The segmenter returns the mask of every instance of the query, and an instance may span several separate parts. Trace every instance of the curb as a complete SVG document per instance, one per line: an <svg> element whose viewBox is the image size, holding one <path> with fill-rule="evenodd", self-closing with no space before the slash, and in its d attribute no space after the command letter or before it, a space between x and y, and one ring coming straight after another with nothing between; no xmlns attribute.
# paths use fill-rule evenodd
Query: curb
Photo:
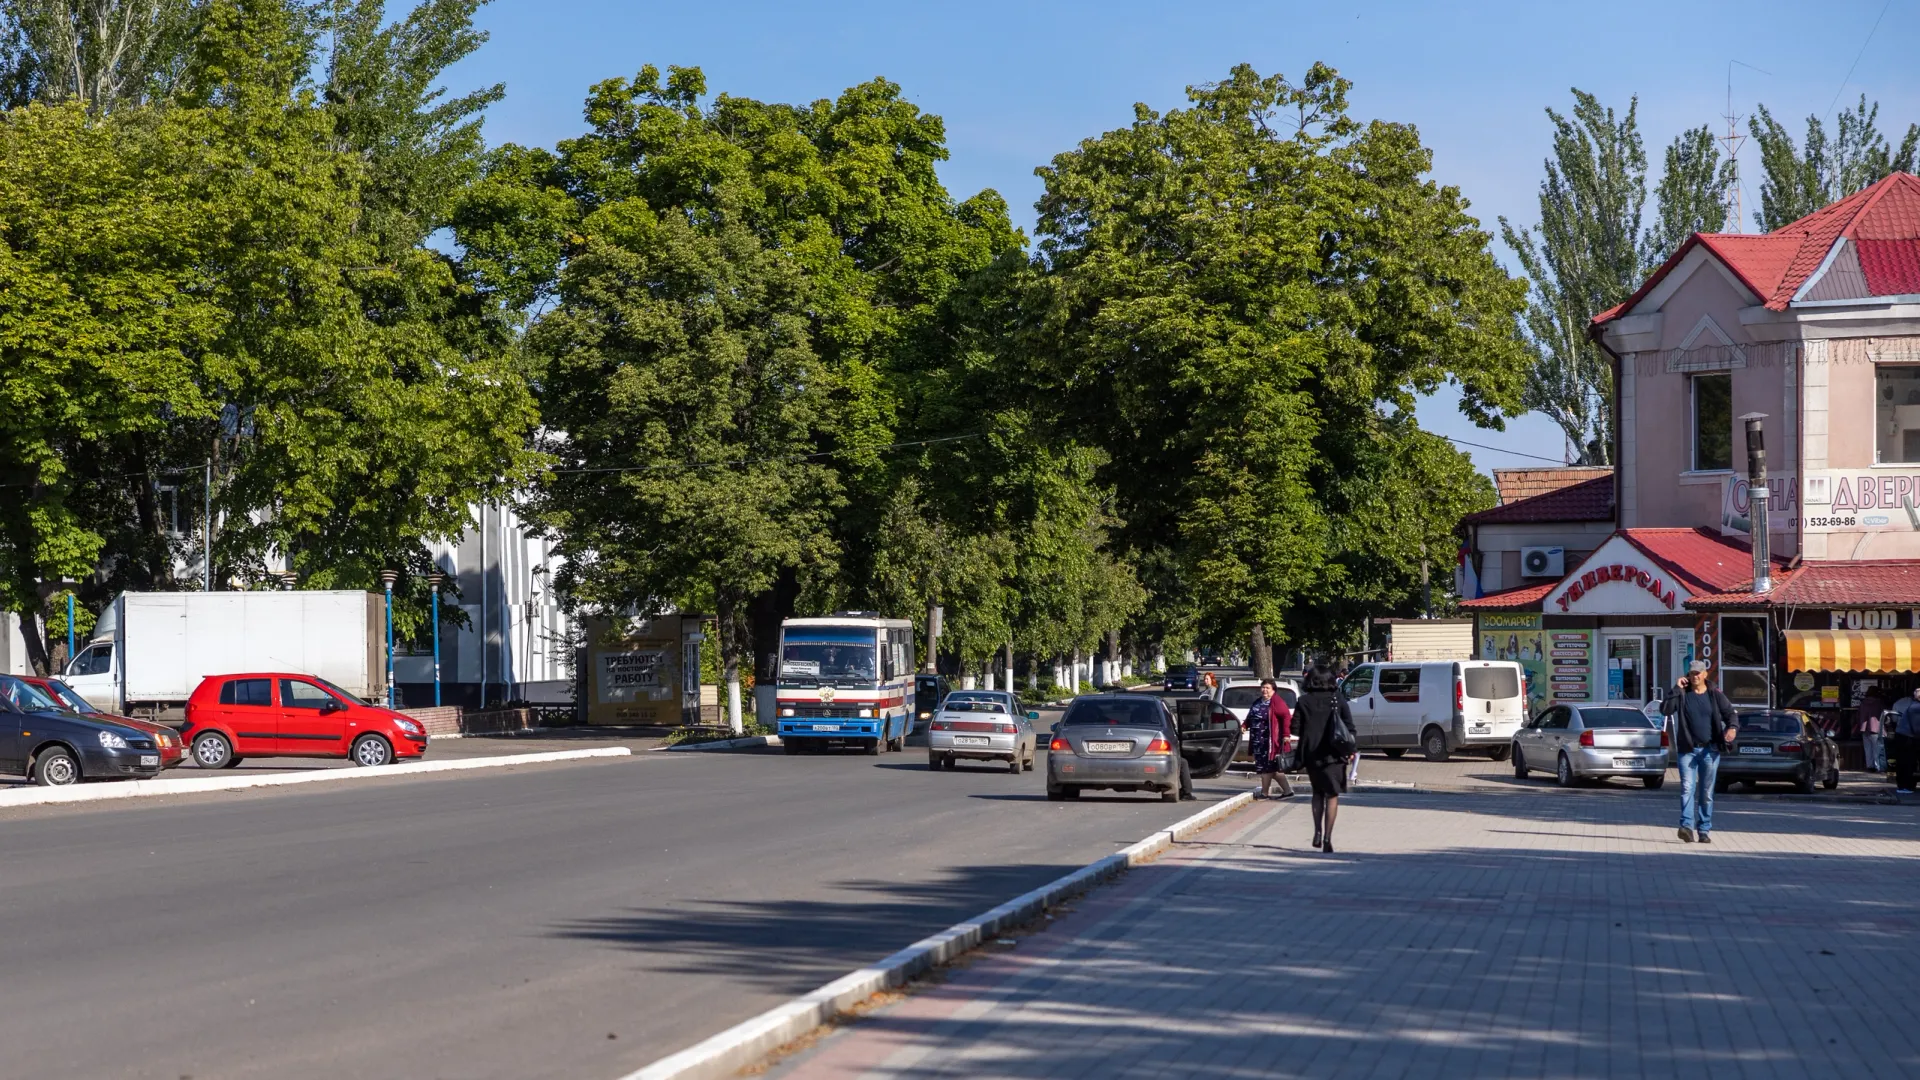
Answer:
<svg viewBox="0 0 1920 1080"><path fill-rule="evenodd" d="M585 749L438 761L409 762L377 768L335 768L258 776L194 778L174 781L148 780L0 792L0 809L28 806L74 803L255 788L330 781L378 778L593 758L630 756L628 747L601 747Z"/></svg>
<svg viewBox="0 0 1920 1080"><path fill-rule="evenodd" d="M1164 851L1175 842L1253 803L1251 792L1245 792L1209 807L1120 851L905 948L881 960L740 1023L693 1046L623 1076L620 1080L701 1080L729 1076L818 1027L880 991L902 985L921 972L955 958L1007 927L1023 923L1066 897L1083 892Z"/></svg>
<svg viewBox="0 0 1920 1080"><path fill-rule="evenodd" d="M783 745L779 736L750 736L724 740L693 743L682 743L653 748L654 751L715 751L742 748L759 747L778 747Z"/></svg>

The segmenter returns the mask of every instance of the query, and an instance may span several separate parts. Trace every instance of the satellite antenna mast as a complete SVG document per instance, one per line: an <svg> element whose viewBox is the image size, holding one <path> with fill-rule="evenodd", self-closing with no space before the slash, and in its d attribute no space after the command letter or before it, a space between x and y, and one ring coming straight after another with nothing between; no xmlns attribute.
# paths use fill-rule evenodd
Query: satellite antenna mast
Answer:
<svg viewBox="0 0 1920 1080"><path fill-rule="evenodd" d="M1737 60L1730 60L1727 71L1727 98L1726 111L1723 116L1727 123L1727 134L1718 140L1726 146L1728 173L1725 195L1731 232L1744 233L1744 213L1738 154L1749 137L1740 133L1739 122L1743 117L1735 113L1732 104L1732 72L1735 65L1767 75L1771 73Z"/></svg>

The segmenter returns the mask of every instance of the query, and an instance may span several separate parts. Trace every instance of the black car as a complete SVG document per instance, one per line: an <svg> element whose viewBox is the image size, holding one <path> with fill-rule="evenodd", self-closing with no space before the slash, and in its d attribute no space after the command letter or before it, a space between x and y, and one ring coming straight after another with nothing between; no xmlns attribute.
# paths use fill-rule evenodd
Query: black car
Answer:
<svg viewBox="0 0 1920 1080"><path fill-rule="evenodd" d="M1184 691L1197 692L1199 687L1199 674L1195 665L1182 664L1178 665L1170 665L1165 672L1164 687L1167 692Z"/></svg>
<svg viewBox="0 0 1920 1080"><path fill-rule="evenodd" d="M1174 702L1180 739L1179 746L1181 756L1187 761L1192 778L1207 779L1217 777L1225 771L1239 749L1242 732L1240 719L1226 706L1209 698L1192 698Z"/></svg>
<svg viewBox="0 0 1920 1080"><path fill-rule="evenodd" d="M42 691L12 676L0 676L0 773L26 775L42 786L66 786L87 779L154 777L162 771L160 750L150 733L97 716L88 716L64 710Z"/></svg>
<svg viewBox="0 0 1920 1080"><path fill-rule="evenodd" d="M1721 754L1716 779L1716 790L1724 792L1734 783L1744 783L1750 790L1758 783L1792 783L1803 795L1813 793L1816 782L1831 790L1839 783L1839 754L1837 745L1806 713L1796 710L1738 710L1739 729L1734 745Z"/></svg>

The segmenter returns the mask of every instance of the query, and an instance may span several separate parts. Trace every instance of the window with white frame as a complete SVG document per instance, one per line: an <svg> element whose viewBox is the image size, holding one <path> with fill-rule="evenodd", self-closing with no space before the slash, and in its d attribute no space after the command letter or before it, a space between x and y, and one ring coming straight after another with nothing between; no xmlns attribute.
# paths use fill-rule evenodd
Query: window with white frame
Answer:
<svg viewBox="0 0 1920 1080"><path fill-rule="evenodd" d="M1875 368L1875 401L1876 461L1880 463L1920 463L1920 364L1877 364Z"/></svg>
<svg viewBox="0 0 1920 1080"><path fill-rule="evenodd" d="M1731 373L1694 374L1689 380L1690 385L1692 440L1692 468L1696 471L1728 470L1732 467L1732 432Z"/></svg>

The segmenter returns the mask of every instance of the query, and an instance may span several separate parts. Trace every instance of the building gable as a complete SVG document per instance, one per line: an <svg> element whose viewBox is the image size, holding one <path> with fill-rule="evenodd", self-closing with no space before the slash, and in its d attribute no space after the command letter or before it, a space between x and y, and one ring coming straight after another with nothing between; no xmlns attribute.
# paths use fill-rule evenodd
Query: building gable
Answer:
<svg viewBox="0 0 1920 1080"><path fill-rule="evenodd" d="M1693 595L1679 580L1624 535L1616 534L1592 553L1546 594L1542 608L1549 614L1639 614L1660 615L1680 613Z"/></svg>

